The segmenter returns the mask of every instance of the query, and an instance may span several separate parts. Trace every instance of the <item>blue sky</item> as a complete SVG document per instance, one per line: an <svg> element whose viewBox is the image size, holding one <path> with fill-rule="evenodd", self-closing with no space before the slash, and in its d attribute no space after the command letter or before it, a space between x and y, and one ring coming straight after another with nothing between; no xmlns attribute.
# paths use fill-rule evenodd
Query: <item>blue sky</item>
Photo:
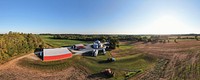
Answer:
<svg viewBox="0 0 200 80"><path fill-rule="evenodd" d="M171 34L200 33L200 22L199 24L200 18L200 0L0 0L0 33L6 33L9 31L21 32L30 33L63 33L96 34Z"/></svg>

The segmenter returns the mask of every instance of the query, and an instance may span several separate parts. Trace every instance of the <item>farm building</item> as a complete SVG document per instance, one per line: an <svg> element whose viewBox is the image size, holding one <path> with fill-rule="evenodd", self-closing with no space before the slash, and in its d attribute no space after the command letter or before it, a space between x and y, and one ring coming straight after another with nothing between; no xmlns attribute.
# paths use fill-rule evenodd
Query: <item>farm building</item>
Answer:
<svg viewBox="0 0 200 80"><path fill-rule="evenodd" d="M72 56L72 53L66 48L55 48L53 49L43 49L39 51L35 51L35 54L39 57L44 61L51 61L64 59L73 57Z"/></svg>
<svg viewBox="0 0 200 80"><path fill-rule="evenodd" d="M94 57L98 56L99 53L101 53L105 55L106 53L106 52L105 48L101 49L93 49L92 54L92 56L96 56Z"/></svg>
<svg viewBox="0 0 200 80"><path fill-rule="evenodd" d="M94 49L93 51L93 55L91 55L96 57L98 54L98 50Z"/></svg>
<svg viewBox="0 0 200 80"><path fill-rule="evenodd" d="M110 45L110 43L109 42L105 42L104 44L104 48L108 49Z"/></svg>
<svg viewBox="0 0 200 80"><path fill-rule="evenodd" d="M96 43L93 43L93 47L94 49L98 49L99 47L100 46Z"/></svg>
<svg viewBox="0 0 200 80"><path fill-rule="evenodd" d="M93 48L95 49L102 48L103 47L102 43L98 40L96 40L93 44Z"/></svg>
<svg viewBox="0 0 200 80"><path fill-rule="evenodd" d="M75 44L77 45L73 45L72 48L76 50L83 49L85 49L85 46L82 44Z"/></svg>

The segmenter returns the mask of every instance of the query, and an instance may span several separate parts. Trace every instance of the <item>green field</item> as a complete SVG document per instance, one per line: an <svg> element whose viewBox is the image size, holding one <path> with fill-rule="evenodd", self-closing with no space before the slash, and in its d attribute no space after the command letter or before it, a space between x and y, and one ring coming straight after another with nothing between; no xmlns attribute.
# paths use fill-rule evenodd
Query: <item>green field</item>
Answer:
<svg viewBox="0 0 200 80"><path fill-rule="evenodd" d="M133 76L137 75L148 70L154 66L156 61L156 58L153 57L142 53L133 54L131 53L135 51L134 46L130 45L123 45L116 49L116 50L120 52L116 55L124 55L121 57L116 57L116 61L114 62L106 62L107 58L111 57L109 53L112 53L112 51L107 52L107 54L105 55L100 54L96 57L87 56L83 56L77 55L72 57L72 58L59 61L45 62L39 61L41 60L36 61L26 58L20 60L19 64L26 67L30 68L35 69L46 71L48 72L49 71L59 71L65 69L66 69L71 66L72 66L87 72L88 74L92 75L96 75L101 71L105 69L109 68L115 73L115 77L110 78L108 79L121 80L125 79L125 73L131 72L134 73ZM57 46L59 47L64 45L62 44L73 45L74 43L78 43L83 41L62 40L56 40L48 39L48 36L42 36L47 43L53 45L53 46ZM142 70L143 71L135 75L135 72L133 72L138 70ZM84 42L82 43L86 43L88 42ZM98 76L101 77L103 76ZM103 78L105 78L104 76ZM73 42L70 42L71 41ZM128 55L125 55L126 54Z"/></svg>
<svg viewBox="0 0 200 80"><path fill-rule="evenodd" d="M27 58L22 59L19 64L21 65L29 68L41 70L49 72L59 71L65 69L66 69L71 66L73 66L80 69L84 69L91 74L96 74L103 70L107 68L109 68L115 72L115 77L109 79L116 79L121 80L125 78L125 73L137 70L141 70L145 71L153 67L155 62L156 62L156 59L153 58L148 56L148 55L141 54L137 54L135 55L134 55L126 57L116 58L116 60L115 62L105 63L103 62L110 56L108 55L101 55L97 57L79 56L73 56L72 58L64 60L58 61L46 62L38 61L34 61Z"/></svg>
<svg viewBox="0 0 200 80"><path fill-rule="evenodd" d="M45 43L53 47L60 47L67 46L71 46L75 44L81 44L79 43L83 44L92 43L90 42L83 41L73 40L59 39L52 39L53 36L47 35L41 35L39 36L43 39Z"/></svg>

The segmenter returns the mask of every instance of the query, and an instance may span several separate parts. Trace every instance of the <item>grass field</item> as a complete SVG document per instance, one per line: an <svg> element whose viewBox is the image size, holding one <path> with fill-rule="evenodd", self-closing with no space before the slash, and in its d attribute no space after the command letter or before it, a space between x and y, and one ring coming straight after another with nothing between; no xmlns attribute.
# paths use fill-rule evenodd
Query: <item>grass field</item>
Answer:
<svg viewBox="0 0 200 80"><path fill-rule="evenodd" d="M26 67L39 70L50 72L60 71L66 69L71 66L76 67L83 70L84 72L83 68L87 72L93 76L95 75L97 77L101 77L103 76L98 76L98 73L103 70L107 68L108 68L112 69L115 73L115 77L109 79L116 79L121 80L125 78L125 73L137 70L142 70L144 71L149 69L153 67L156 60L156 59L153 58L143 54L138 54L130 56L118 58L116 58L116 62L104 63L104 61L109 57L108 53L107 55L100 55L97 57L79 56L73 56L73 58L68 59L59 61L45 62L39 61L41 60L36 61L30 60L32 59L25 58L20 60L19 64Z"/></svg>
<svg viewBox="0 0 200 80"><path fill-rule="evenodd" d="M34 69L50 72L54 72L63 70L68 68L72 66L82 70L83 71L87 72L89 76L87 77L92 78L106 78L100 75L99 76L99 72L107 68L109 68L113 71L115 72L115 77L108 79L121 80L125 79L125 73L132 72L138 70L142 70L144 73L147 69L148 70L154 66L156 62L156 58L153 57L145 54L139 53L135 54L134 50L135 52L134 46L130 45L121 45L120 47L115 50L109 52L108 51L106 55L102 55L100 54L96 57L87 56L83 56L77 55L72 57L72 58L59 61L45 62L39 61L41 60L36 61L26 58L20 60L19 64L22 66L23 66ZM41 36L45 41L47 43L51 45L59 47L68 45L66 46L72 45L78 43L88 43L86 42L70 40L56 40L48 38L51 36ZM112 53L117 51L118 52L117 54L116 61L114 62L106 62L107 58L111 57L109 53ZM121 58L120 56L121 54Z"/></svg>
<svg viewBox="0 0 200 80"><path fill-rule="evenodd" d="M83 41L73 40L59 39L52 39L53 36L47 35L40 35L40 36L44 41L45 43L53 47L60 47L67 46L71 46L75 44L79 44L82 43L80 44L92 43L90 42Z"/></svg>

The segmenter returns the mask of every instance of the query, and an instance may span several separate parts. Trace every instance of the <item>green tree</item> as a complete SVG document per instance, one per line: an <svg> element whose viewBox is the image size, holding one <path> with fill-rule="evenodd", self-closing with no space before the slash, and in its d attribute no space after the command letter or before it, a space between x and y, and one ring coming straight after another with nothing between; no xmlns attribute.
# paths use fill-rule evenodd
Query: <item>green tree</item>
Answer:
<svg viewBox="0 0 200 80"><path fill-rule="evenodd" d="M195 35L195 39L198 40L198 35Z"/></svg>
<svg viewBox="0 0 200 80"><path fill-rule="evenodd" d="M109 40L110 46L109 48L112 49L116 49L114 48L119 47L119 40L116 38L111 37Z"/></svg>
<svg viewBox="0 0 200 80"><path fill-rule="evenodd" d="M42 44L44 45L44 43L40 37L36 35L32 34L26 34L14 32L11 31L7 34L0 35L0 60L5 60L13 56L15 56L19 54L26 53L30 51L31 51L37 47Z"/></svg>

